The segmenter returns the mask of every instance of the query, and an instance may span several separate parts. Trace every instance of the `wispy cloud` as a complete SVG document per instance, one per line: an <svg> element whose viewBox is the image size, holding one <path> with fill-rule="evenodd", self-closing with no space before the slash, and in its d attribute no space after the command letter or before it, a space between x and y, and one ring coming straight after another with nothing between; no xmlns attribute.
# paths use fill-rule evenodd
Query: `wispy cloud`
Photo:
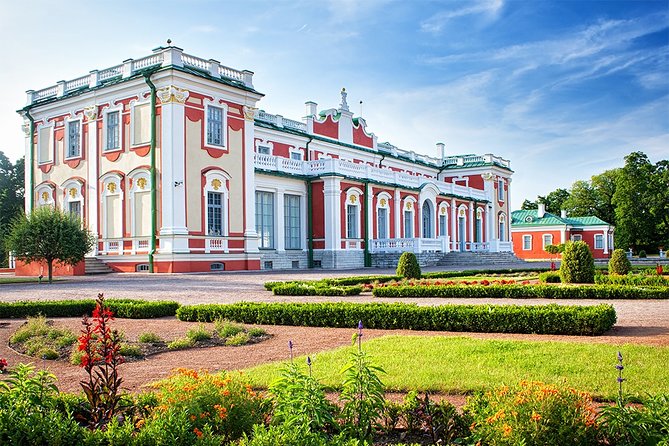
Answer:
<svg viewBox="0 0 669 446"><path fill-rule="evenodd" d="M433 34L440 34L447 24L454 19L467 16L476 15L482 15L488 18L496 18L500 12L504 4L503 0L480 0L460 3L453 3L459 7L442 11L435 14L420 24L420 29L425 32Z"/></svg>

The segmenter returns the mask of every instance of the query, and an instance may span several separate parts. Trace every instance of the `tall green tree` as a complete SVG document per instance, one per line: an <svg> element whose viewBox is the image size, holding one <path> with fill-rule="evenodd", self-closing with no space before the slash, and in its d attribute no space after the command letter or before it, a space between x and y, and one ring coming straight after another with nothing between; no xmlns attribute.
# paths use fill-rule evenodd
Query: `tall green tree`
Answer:
<svg viewBox="0 0 669 446"><path fill-rule="evenodd" d="M538 202L544 203L546 207L546 211L560 216L560 213L563 208L564 202L569 198L570 194L568 190L562 188L558 188L550 193L544 197L540 196L538 198Z"/></svg>
<svg viewBox="0 0 669 446"><path fill-rule="evenodd" d="M661 219L658 215L658 207L655 201L657 197L654 185L656 168L643 152L634 152L625 157L625 165L620 171L616 179L616 189L612 200L615 207L616 225L616 246L626 248L653 250L658 240L654 233Z"/></svg>
<svg viewBox="0 0 669 446"><path fill-rule="evenodd" d="M11 221L18 215L23 214L24 202L24 162L23 158L19 160L14 165L0 150L0 267L6 267L8 260L8 250L5 248L4 239L9 232Z"/></svg>
<svg viewBox="0 0 669 446"><path fill-rule="evenodd" d="M81 220L75 216L50 207L46 206L35 209L30 215L20 214L12 223L10 232L6 239L6 245L8 249L14 251L17 259L27 262L43 261L47 263L49 284L52 282L53 266L54 262L70 265L74 265L83 260L85 255L93 247L94 239L90 231L82 226Z"/></svg>
<svg viewBox="0 0 669 446"><path fill-rule="evenodd" d="M612 202L617 176L620 169L611 169L597 175L592 176L590 181L580 180L574 182L570 190L570 196L563 204L564 208L570 215L579 216L595 216L611 224L615 224L615 207Z"/></svg>

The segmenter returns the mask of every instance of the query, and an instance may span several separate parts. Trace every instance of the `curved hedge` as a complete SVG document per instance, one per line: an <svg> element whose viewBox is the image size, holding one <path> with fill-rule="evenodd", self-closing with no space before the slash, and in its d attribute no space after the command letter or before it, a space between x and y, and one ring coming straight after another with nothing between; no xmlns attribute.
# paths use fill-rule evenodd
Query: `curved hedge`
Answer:
<svg viewBox="0 0 669 446"><path fill-rule="evenodd" d="M571 286L549 285L510 285L444 285L422 286L388 286L373 289L373 296L378 297L428 297L451 298L516 298L520 299L531 298L563 299L669 299L669 287L643 288L631 286L607 285Z"/></svg>
<svg viewBox="0 0 669 446"><path fill-rule="evenodd" d="M271 288L274 295L307 296L344 296L357 295L362 292L362 286L331 286L325 285L319 282L313 283L288 282L290 283L276 284Z"/></svg>
<svg viewBox="0 0 669 446"><path fill-rule="evenodd" d="M40 315L47 317L80 317L84 315L90 315L95 307L95 300L60 300L56 301L38 301L0 302L0 318L21 318ZM108 299L104 300L116 317L135 319L154 318L166 316L174 316L179 306L178 302L170 301L149 301L125 299Z"/></svg>
<svg viewBox="0 0 669 446"><path fill-rule="evenodd" d="M669 278L659 275L640 275L636 274L632 275L626 275L611 274L607 275L595 275L595 283L598 284L624 285L633 286L646 286L665 287L669 287Z"/></svg>
<svg viewBox="0 0 669 446"><path fill-rule="evenodd" d="M243 302L232 304L210 304L179 307L176 317L184 321L208 322L221 318L251 324L327 327L355 327L361 319L367 328L475 332L524 333L578 335L599 335L611 329L616 322L616 313L611 305L603 304L592 306L563 306L554 304L533 306L501 305L456 305L424 306L402 303L375 303L363 304L340 302L318 303L258 303Z"/></svg>

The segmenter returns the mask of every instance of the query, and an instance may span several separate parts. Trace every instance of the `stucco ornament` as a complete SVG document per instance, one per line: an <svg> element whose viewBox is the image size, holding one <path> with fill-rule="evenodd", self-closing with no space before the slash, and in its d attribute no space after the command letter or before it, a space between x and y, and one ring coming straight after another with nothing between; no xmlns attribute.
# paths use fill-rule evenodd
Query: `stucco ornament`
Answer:
<svg viewBox="0 0 669 446"><path fill-rule="evenodd" d="M112 183L107 184L107 190L111 193L115 193L115 192L117 188L116 183L110 182Z"/></svg>
<svg viewBox="0 0 669 446"><path fill-rule="evenodd" d="M493 173L491 172L486 172L481 175L484 180L489 181L493 179L494 177Z"/></svg>
<svg viewBox="0 0 669 446"><path fill-rule="evenodd" d="M358 198L354 195L351 195L349 199L351 203L356 203L357 199Z"/></svg>
<svg viewBox="0 0 669 446"><path fill-rule="evenodd" d="M380 206L385 207L387 203L387 200L384 198L383 197L380 201Z"/></svg>
<svg viewBox="0 0 669 446"><path fill-rule="evenodd" d="M49 194L47 192L43 192L41 196L43 202L47 202L49 198Z"/></svg>
<svg viewBox="0 0 669 446"><path fill-rule="evenodd" d="M137 181L137 187L142 190L144 190L147 184L147 180L144 178L139 178Z"/></svg>
<svg viewBox="0 0 669 446"><path fill-rule="evenodd" d="M407 202L406 205L406 209L408 210L412 209L412 202Z"/></svg>
<svg viewBox="0 0 669 446"><path fill-rule="evenodd" d="M255 116L255 114L258 109L259 108L248 106L244 106L243 108L244 116L245 120L249 121L253 121Z"/></svg>
<svg viewBox="0 0 669 446"><path fill-rule="evenodd" d="M185 89L181 89L175 86L171 85L169 86L160 88L156 91L157 96L163 104L176 102L177 103L183 104L189 96L189 91Z"/></svg>
<svg viewBox="0 0 669 446"><path fill-rule="evenodd" d="M84 108L83 112L85 117L86 117L87 121L92 121L96 119L97 117L98 110L97 106L90 106L85 108Z"/></svg>
<svg viewBox="0 0 669 446"><path fill-rule="evenodd" d="M69 191L69 195L73 198L75 198L77 195L77 189L75 188L70 188Z"/></svg>
<svg viewBox="0 0 669 446"><path fill-rule="evenodd" d="M213 179L211 183L212 186L214 190L219 190L222 184L220 180L218 179Z"/></svg>

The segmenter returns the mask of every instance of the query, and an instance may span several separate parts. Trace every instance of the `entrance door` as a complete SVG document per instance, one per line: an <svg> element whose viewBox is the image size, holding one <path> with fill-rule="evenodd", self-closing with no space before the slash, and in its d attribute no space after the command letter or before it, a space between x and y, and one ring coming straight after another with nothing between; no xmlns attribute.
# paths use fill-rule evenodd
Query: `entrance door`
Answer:
<svg viewBox="0 0 669 446"><path fill-rule="evenodd" d="M460 251L463 252L465 251L466 241L466 221L465 217L459 217L458 219L459 229L458 231Z"/></svg>
<svg viewBox="0 0 669 446"><path fill-rule="evenodd" d="M427 199L422 206L422 229L423 227L422 236L424 238L433 238L432 227L432 221L433 217L430 203Z"/></svg>

